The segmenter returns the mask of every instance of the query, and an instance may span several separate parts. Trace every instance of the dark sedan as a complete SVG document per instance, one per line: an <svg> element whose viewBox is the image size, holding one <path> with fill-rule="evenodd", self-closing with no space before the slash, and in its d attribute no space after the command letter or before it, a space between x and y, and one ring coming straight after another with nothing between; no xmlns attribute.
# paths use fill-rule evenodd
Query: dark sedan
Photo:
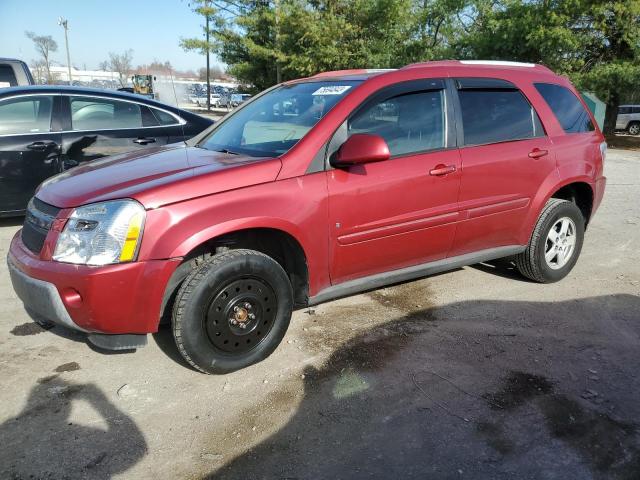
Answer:
<svg viewBox="0 0 640 480"><path fill-rule="evenodd" d="M50 86L32 86L0 89L0 216L20 215L24 213L27 203L40 183L47 178L71 167L99 158L142 148L183 141L199 133L211 125L212 121L195 114L139 96L122 92L76 87Z"/></svg>

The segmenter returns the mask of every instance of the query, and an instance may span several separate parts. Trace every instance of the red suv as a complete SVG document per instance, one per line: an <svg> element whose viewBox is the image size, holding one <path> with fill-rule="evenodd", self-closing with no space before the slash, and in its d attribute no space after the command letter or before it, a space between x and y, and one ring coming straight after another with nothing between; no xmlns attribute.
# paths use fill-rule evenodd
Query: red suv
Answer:
<svg viewBox="0 0 640 480"><path fill-rule="evenodd" d="M274 351L286 332L293 309L470 264L510 256L523 275L537 282L554 282L569 274L579 257L585 228L601 201L605 186L602 166L607 146L588 109L568 80L539 65L503 62L449 61L410 65L395 71L358 70L330 72L278 85L260 94L191 141L113 157L73 169L44 182L30 203L23 228L13 239L8 258L13 287L34 319L41 324L54 323L86 332L91 343L109 350L141 347L163 319L171 322L178 350L193 367L207 373L226 373L262 360Z"/></svg>

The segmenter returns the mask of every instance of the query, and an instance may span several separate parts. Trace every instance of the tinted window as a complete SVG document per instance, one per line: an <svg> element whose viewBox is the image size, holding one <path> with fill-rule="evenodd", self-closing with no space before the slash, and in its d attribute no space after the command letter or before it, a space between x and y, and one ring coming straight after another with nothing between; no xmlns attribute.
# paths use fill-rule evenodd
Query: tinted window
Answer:
<svg viewBox="0 0 640 480"><path fill-rule="evenodd" d="M14 73L13 68L9 65L0 65L0 87L17 86L17 80Z"/></svg>
<svg viewBox="0 0 640 480"><path fill-rule="evenodd" d="M79 130L118 129L134 128L138 128L142 126L142 116L140 106L134 103L108 99L84 97L71 97L71 110L72 130Z"/></svg>
<svg viewBox="0 0 640 480"><path fill-rule="evenodd" d="M479 145L538 137L544 135L538 116L520 91L516 90L489 90L473 89L471 90L459 90L459 96L461 105L465 145Z"/></svg>
<svg viewBox="0 0 640 480"><path fill-rule="evenodd" d="M405 94L394 97L368 106L352 117L348 123L348 135L359 133L376 134L384 138L388 145L392 156L396 156L442 148L445 146L445 123L444 90L438 90Z"/></svg>
<svg viewBox="0 0 640 480"><path fill-rule="evenodd" d="M535 87L545 100L553 112L566 133L576 133L593 131L594 127L586 110L578 99L571 91L564 87L558 85L541 83L536 83Z"/></svg>
<svg viewBox="0 0 640 480"><path fill-rule="evenodd" d="M51 118L53 99L48 96L29 96L27 97L15 98L0 102L0 134L38 133L50 131Z"/></svg>
<svg viewBox="0 0 640 480"><path fill-rule="evenodd" d="M631 113L631 107L619 107L618 113L621 114L627 114Z"/></svg>
<svg viewBox="0 0 640 480"><path fill-rule="evenodd" d="M150 108L157 120L159 125L173 125L178 124L178 122L175 117L174 117L168 113L158 109Z"/></svg>
<svg viewBox="0 0 640 480"><path fill-rule="evenodd" d="M634 106L633 108L632 106L631 113L636 114L640 113L640 106Z"/></svg>

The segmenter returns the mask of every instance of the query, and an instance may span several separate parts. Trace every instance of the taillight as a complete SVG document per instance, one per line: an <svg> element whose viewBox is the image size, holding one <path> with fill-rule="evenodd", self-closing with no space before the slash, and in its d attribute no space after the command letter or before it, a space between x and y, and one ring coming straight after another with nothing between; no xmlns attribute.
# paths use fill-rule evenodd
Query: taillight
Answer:
<svg viewBox="0 0 640 480"><path fill-rule="evenodd" d="M606 142L602 142L600 145L600 151L603 164L606 158L607 148L607 144Z"/></svg>

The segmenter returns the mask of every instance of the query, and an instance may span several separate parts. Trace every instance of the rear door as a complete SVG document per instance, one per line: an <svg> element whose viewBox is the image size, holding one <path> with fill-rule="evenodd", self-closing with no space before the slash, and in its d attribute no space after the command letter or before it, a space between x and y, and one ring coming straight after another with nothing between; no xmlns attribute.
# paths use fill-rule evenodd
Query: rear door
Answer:
<svg viewBox="0 0 640 480"><path fill-rule="evenodd" d="M63 96L64 128L62 143L62 152L66 168L103 157L166 144L170 138L167 128L161 126L149 107L139 102L97 96L79 95Z"/></svg>
<svg viewBox="0 0 640 480"><path fill-rule="evenodd" d="M26 95L0 100L0 213L22 213L40 182L59 172L59 156L61 140L61 134L51 130L59 130L53 116L59 97L52 95Z"/></svg>
<svg viewBox="0 0 640 480"><path fill-rule="evenodd" d="M381 135L388 144L392 157L388 161L328 170L330 243L331 255L330 271L333 284L360 277L441 259L445 257L453 241L457 216L457 198L460 180L460 160L453 133L446 84L443 80L431 79L400 84L380 92L361 106L337 131L329 146L329 155L333 154L350 134L363 133ZM436 168L447 167L451 173L439 175Z"/></svg>
<svg viewBox="0 0 640 480"><path fill-rule="evenodd" d="M546 135L536 112L523 93L513 84L504 80L481 78L459 78L454 81L458 95L459 123L462 127L458 129L462 170L459 203L461 218L450 257L503 246L519 245L519 237L532 201L543 180L549 176L557 166L551 142Z"/></svg>

